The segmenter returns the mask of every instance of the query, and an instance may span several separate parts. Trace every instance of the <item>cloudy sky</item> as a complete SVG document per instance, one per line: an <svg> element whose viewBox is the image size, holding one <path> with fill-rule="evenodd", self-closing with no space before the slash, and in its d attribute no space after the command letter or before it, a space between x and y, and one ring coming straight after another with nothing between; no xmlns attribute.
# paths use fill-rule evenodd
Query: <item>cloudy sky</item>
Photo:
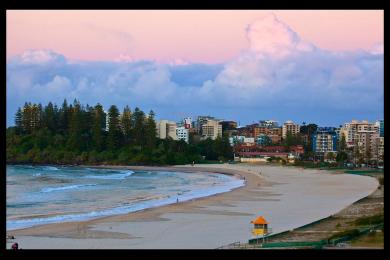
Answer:
<svg viewBox="0 0 390 260"><path fill-rule="evenodd" d="M263 119L274 119L281 122L291 119L297 122L314 122L323 126L336 126L352 119L373 121L383 117L383 59L383 11L296 11L253 10L249 11L7 11L7 126L13 125L15 110L26 101L46 103L51 101L60 105L64 98L94 105L99 101L105 108L114 103L121 109L127 104L133 109L137 106L146 111L153 109L159 119L178 120L184 116L210 115L229 120L238 120L242 125Z"/></svg>

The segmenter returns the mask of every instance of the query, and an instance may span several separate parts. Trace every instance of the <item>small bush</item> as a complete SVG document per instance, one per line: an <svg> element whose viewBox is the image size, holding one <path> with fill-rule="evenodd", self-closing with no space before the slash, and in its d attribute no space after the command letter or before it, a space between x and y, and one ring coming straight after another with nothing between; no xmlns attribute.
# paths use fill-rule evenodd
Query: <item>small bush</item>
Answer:
<svg viewBox="0 0 390 260"><path fill-rule="evenodd" d="M358 229L353 229L349 230L343 231L333 235L329 238L330 240L339 238L344 237L352 237L350 238L358 236L360 233Z"/></svg>
<svg viewBox="0 0 390 260"><path fill-rule="evenodd" d="M384 185L384 177L382 176L378 178L378 180L380 184L380 185Z"/></svg>
<svg viewBox="0 0 390 260"><path fill-rule="evenodd" d="M377 215L366 217L360 218L354 221L354 224L357 225L362 225L360 226L366 225L370 225L379 224L384 222L384 215L382 214L377 214Z"/></svg>

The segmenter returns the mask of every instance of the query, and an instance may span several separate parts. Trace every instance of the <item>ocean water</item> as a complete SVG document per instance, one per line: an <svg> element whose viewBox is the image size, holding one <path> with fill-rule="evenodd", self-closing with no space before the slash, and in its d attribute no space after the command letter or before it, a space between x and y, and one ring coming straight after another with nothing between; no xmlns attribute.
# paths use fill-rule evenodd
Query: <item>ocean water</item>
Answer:
<svg viewBox="0 0 390 260"><path fill-rule="evenodd" d="M175 203L177 199L184 201L229 191L244 185L243 180L234 177L221 174L198 172L191 173L160 171L138 171L111 169L98 169L82 167L66 167L18 165L13 165L6 168L7 181L6 185L6 202L7 230L12 230L46 224L53 223L84 220L113 215L123 214L149 208Z"/></svg>

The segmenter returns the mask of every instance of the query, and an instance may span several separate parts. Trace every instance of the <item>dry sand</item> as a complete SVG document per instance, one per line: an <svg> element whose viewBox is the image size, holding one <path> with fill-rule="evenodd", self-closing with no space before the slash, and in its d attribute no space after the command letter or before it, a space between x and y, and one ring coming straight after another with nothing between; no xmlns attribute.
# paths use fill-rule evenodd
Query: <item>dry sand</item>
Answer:
<svg viewBox="0 0 390 260"><path fill-rule="evenodd" d="M293 167L287 167L249 164L217 164L215 165L179 166L175 167L125 167L129 169L151 170L206 171L240 175L247 180L246 185L233 191L191 201L154 208L138 212L81 222L73 222L45 225L7 232L7 235L14 235L21 248L58 249L99 249L166 248L170 249L189 248L215 248L238 241L245 242L251 237L251 226L250 221L262 214L270 222L270 227L274 233L290 230L334 214L358 200L367 196L377 189L379 184L375 178L364 176L334 173L317 170L305 170ZM11 247L9 242L6 247Z"/></svg>

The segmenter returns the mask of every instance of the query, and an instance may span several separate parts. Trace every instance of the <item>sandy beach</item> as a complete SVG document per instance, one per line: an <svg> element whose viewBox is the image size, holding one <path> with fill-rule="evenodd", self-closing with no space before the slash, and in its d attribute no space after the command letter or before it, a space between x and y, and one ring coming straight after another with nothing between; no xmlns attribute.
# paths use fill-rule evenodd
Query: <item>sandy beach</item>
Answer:
<svg viewBox="0 0 390 260"><path fill-rule="evenodd" d="M215 172L230 174L237 174L246 179L246 185L233 191L195 200L145 210L124 215L113 216L81 222L71 222L45 225L6 232L8 236L13 234L22 249L76 249L80 248L91 249L143 249L158 248L169 249L192 248L196 249L215 248L238 241L245 242L252 237L250 221L262 214L269 222L273 234L297 228L301 226L336 213L358 200L367 196L376 190L379 184L375 178L364 176L326 172L322 170L311 170L289 167L247 164L209 164L207 165L164 167L123 167L127 169L144 170L165 170Z"/></svg>

